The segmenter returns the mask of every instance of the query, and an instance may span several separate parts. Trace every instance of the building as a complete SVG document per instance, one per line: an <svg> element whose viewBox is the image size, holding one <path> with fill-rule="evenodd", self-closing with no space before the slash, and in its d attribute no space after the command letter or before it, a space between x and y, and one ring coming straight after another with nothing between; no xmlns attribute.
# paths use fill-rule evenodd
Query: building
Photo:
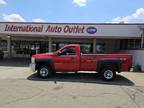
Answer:
<svg viewBox="0 0 144 108"><path fill-rule="evenodd" d="M55 51L66 44L81 44L81 46L85 48L85 52L88 53L132 53L134 56L134 65L138 64L142 66L142 70L144 70L144 24L127 24L121 23L117 24L97 23L90 23L92 24L84 23L85 24L79 23L41 23L19 22L0 22L0 49L4 51L5 55L5 57L30 57L31 54L35 53L39 53L50 52Z"/></svg>

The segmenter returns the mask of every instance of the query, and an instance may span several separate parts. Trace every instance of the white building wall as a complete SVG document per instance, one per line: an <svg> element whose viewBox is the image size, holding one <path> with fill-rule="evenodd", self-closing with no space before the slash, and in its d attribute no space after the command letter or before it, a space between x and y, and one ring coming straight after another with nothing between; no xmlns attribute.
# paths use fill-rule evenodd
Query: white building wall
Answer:
<svg viewBox="0 0 144 108"><path fill-rule="evenodd" d="M144 50L123 50L119 52L124 53L132 54L133 56L133 64L134 66L138 64L141 65L142 69L143 72L144 70Z"/></svg>

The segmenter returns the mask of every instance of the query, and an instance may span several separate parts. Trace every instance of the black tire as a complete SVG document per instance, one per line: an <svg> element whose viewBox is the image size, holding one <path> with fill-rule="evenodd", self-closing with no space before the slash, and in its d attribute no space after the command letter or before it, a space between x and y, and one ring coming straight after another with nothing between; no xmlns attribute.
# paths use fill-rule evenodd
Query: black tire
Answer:
<svg viewBox="0 0 144 108"><path fill-rule="evenodd" d="M5 55L0 55L0 59L3 60L4 56Z"/></svg>
<svg viewBox="0 0 144 108"><path fill-rule="evenodd" d="M1 55L0 60L3 60L3 57Z"/></svg>
<svg viewBox="0 0 144 108"><path fill-rule="evenodd" d="M107 81L111 81L115 79L116 77L116 73L113 68L106 67L102 69L100 73L100 75L101 79Z"/></svg>
<svg viewBox="0 0 144 108"><path fill-rule="evenodd" d="M39 77L44 79L50 77L52 74L52 70L50 65L40 65L38 68L38 72L37 73Z"/></svg>

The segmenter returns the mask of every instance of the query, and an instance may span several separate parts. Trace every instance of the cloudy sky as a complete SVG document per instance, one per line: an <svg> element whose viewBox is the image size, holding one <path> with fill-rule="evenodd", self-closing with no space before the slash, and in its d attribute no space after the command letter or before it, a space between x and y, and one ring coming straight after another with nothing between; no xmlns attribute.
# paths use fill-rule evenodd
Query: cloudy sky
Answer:
<svg viewBox="0 0 144 108"><path fill-rule="evenodd" d="M144 0L0 0L0 21L21 22L26 22L24 21L31 22L45 22L70 23L117 23L121 22L130 23L144 23Z"/></svg>

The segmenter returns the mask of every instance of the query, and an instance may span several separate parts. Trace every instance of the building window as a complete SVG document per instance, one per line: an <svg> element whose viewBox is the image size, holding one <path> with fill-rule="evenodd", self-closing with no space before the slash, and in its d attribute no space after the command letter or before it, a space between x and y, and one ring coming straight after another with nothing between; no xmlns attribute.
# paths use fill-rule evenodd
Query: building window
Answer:
<svg viewBox="0 0 144 108"><path fill-rule="evenodd" d="M4 51L7 51L7 40L0 40L0 47L1 45L0 50Z"/></svg>
<svg viewBox="0 0 144 108"><path fill-rule="evenodd" d="M80 44L81 49L81 53L85 54L89 54L92 53L92 48L93 50L92 45L91 43L79 43L65 42L61 43L63 42L59 43L53 43L52 48L54 48L53 51L55 51L61 48L65 45L72 44Z"/></svg>
<svg viewBox="0 0 144 108"><path fill-rule="evenodd" d="M12 48L12 52L16 54L28 55L32 55L38 53L44 53L48 52L48 42L46 41L33 41L19 40L12 40L11 42Z"/></svg>
<svg viewBox="0 0 144 108"><path fill-rule="evenodd" d="M74 47L69 47L65 48L62 50L61 51L61 55L76 55L76 48Z"/></svg>
<svg viewBox="0 0 144 108"><path fill-rule="evenodd" d="M141 40L139 39L123 39L125 40L120 40L120 50L134 49L139 48L140 48L141 42Z"/></svg>

